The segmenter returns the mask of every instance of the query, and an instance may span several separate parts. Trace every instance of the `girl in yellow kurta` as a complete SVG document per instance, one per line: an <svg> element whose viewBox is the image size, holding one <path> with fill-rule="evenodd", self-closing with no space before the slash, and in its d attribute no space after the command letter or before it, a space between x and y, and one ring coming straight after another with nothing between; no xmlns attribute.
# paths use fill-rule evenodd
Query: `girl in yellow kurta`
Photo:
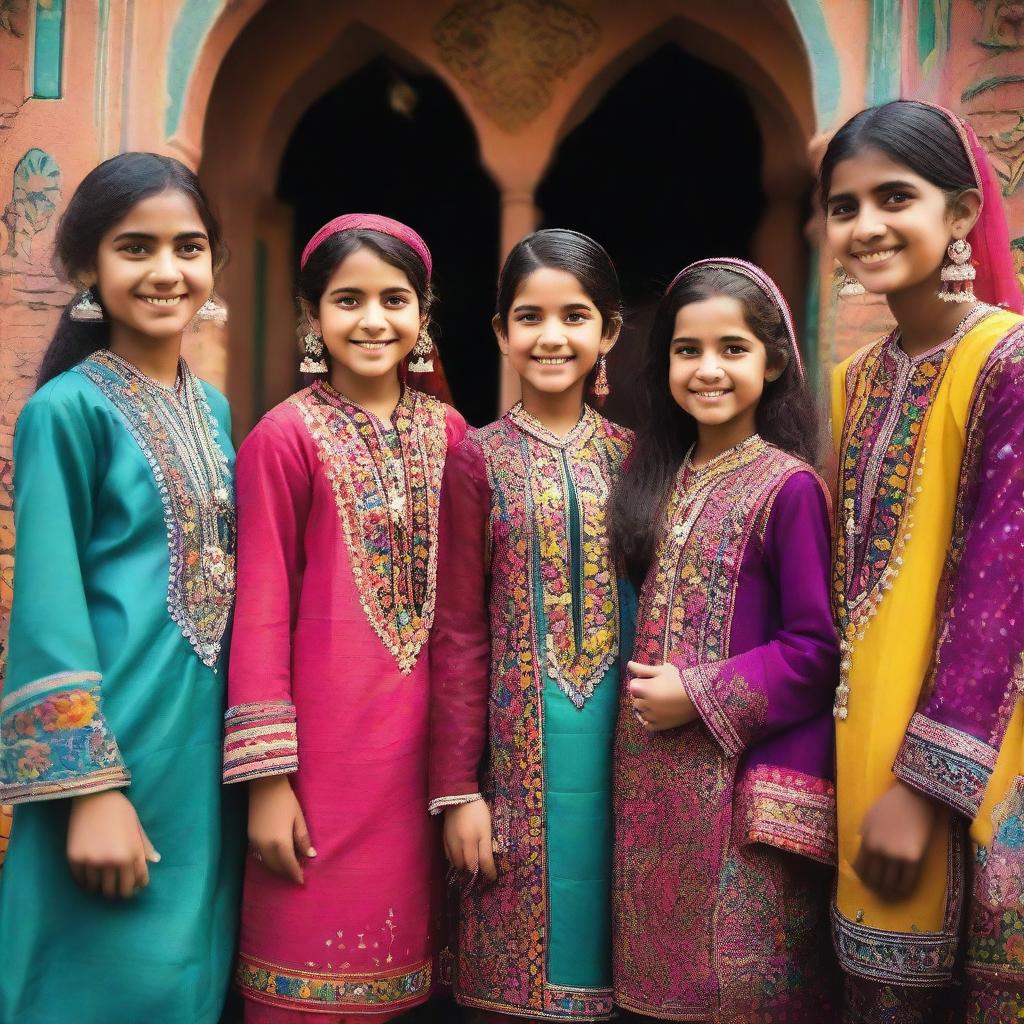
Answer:
<svg viewBox="0 0 1024 1024"><path fill-rule="evenodd" d="M841 128L829 146L820 174L829 245L849 278L844 292L859 287L885 296L898 328L836 368L833 390L834 430L839 456L839 493L833 595L843 654L836 700L839 875L834 915L835 944L847 978L846 1019L852 1022L1002 1021L1015 1018L1024 996L1024 717L1020 704L1024 618L1024 321L995 177L971 129L947 110L901 100L862 112Z"/></svg>

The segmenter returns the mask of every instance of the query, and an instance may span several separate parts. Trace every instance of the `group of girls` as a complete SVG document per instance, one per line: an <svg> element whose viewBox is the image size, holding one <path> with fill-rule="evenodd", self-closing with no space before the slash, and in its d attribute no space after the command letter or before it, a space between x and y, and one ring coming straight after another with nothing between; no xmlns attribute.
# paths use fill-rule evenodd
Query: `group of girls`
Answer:
<svg viewBox="0 0 1024 1024"><path fill-rule="evenodd" d="M394 1019L446 986L475 1021L650 1019L716 1022L992 1022L1017 1020L1024 997L1024 324L996 179L970 128L942 108L901 101L859 113L832 138L819 177L828 243L853 289L885 296L898 327L836 369L832 404L838 471L834 521L816 412L787 302L763 270L738 258L705 259L681 269L662 296L635 378L641 420L634 435L597 411L623 318L616 271L598 243L571 230L539 230L514 247L501 270L493 327L523 399L492 425L472 431L451 406L430 333L432 256L415 230L379 215L348 215L329 222L305 246L298 277L309 385L263 416L233 459L227 403L179 358L183 330L210 309L223 242L194 175L168 157L128 153L101 164L80 186L58 226L57 258L84 290L63 315L15 434L16 576L2 724L2 799L18 805L0 895L0 1020L5 1024L216 1024L233 973L249 1024ZM248 789L248 853L240 790Z"/></svg>

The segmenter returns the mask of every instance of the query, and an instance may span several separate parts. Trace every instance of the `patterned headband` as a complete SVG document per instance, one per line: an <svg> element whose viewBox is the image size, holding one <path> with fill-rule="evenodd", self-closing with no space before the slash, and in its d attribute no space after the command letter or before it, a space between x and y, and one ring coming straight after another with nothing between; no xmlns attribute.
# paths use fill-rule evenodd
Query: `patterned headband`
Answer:
<svg viewBox="0 0 1024 1024"><path fill-rule="evenodd" d="M799 376L802 381L805 376L796 333L789 306L775 282L759 267L742 259L722 257L699 260L683 268L675 277L666 290L666 294L673 289L682 278L697 269L707 267L717 267L734 272L748 279L759 287L779 310L783 319Z"/></svg>
<svg viewBox="0 0 1024 1024"><path fill-rule="evenodd" d="M374 214L348 214L332 219L316 232L305 246L300 259L300 268L304 268L313 252L329 237L347 231L360 229L376 231L394 238L408 245L416 254L425 268L428 280L432 273L432 260L430 252L422 237L413 229L391 218Z"/></svg>

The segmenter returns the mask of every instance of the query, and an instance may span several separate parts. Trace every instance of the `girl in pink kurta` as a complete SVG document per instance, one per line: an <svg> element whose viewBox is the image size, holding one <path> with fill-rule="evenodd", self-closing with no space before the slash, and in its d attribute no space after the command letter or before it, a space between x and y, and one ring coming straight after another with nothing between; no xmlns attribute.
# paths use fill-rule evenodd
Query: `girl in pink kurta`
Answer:
<svg viewBox="0 0 1024 1024"><path fill-rule="evenodd" d="M429 360L430 253L416 232L384 217L353 215L333 220L314 236L301 257L300 296L310 327L302 370L317 374L312 384L266 414L239 450L237 474L239 513L239 593L234 622L225 750L225 781L250 784L249 840L237 979L246 1001L246 1024L318 1021L389 1020L430 996L433 944L431 918L438 840L426 811L428 662L424 649L434 615L438 502L446 453L466 432L461 415L422 389L404 384L406 375L436 392L444 389Z"/></svg>

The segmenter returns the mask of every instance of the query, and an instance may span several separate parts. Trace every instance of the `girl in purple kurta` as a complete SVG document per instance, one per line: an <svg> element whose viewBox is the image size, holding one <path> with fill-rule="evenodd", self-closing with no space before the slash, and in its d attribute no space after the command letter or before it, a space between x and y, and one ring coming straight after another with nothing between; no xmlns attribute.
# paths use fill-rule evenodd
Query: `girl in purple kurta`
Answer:
<svg viewBox="0 0 1024 1024"><path fill-rule="evenodd" d="M614 987L617 1004L638 1014L669 1020L808 1022L830 1019L831 975L826 914L828 871L835 847L830 701L838 666L838 647L829 607L829 509L824 485L807 462L817 455L817 427L788 310L775 284L758 268L739 260L719 259L696 262L676 276L657 312L641 387L647 414L631 464L617 487L613 523L614 545L643 584L634 651L622 693L615 759Z"/></svg>
<svg viewBox="0 0 1024 1024"><path fill-rule="evenodd" d="M246 1024L318 1021L387 1020L429 997L434 943L430 922L439 843L426 811L428 664L425 648L435 609L439 491L447 450L461 440L466 425L457 412L403 379L430 384L426 322L430 299L430 253L416 232L384 217L353 215L329 222L303 252L299 291L311 326L302 370L317 374L314 383L266 414L243 445L238 460L240 593L235 612L225 746L225 781L250 783L250 857L246 871L237 981L246 1000Z"/></svg>

